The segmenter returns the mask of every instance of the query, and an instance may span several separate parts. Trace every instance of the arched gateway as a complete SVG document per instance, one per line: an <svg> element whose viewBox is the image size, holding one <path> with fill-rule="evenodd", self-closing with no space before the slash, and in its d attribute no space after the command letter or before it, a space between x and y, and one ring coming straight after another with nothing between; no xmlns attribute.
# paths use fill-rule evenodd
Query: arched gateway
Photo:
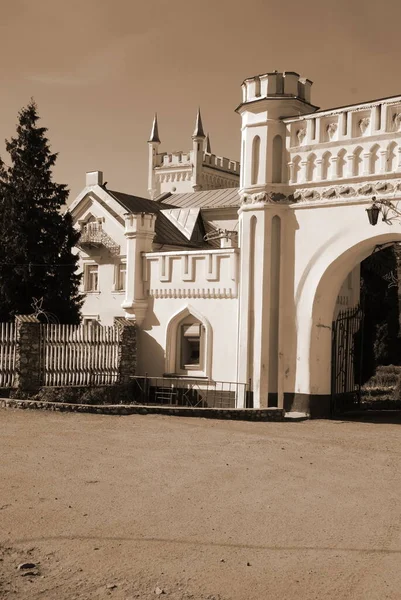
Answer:
<svg viewBox="0 0 401 600"><path fill-rule="evenodd" d="M243 83L243 101L237 110L242 118L242 134L245 147L256 134L260 139L260 160L265 166L263 185L253 185L250 176L251 164L245 164L240 189L242 203L239 212L240 229L241 269L238 378L252 380L256 405L272 405L323 416L330 413L332 324L344 298L346 307L356 306L359 301L359 264L380 244L401 240L401 220L379 220L375 227L371 225L366 210L372 206L372 198L376 196L379 204L389 200L395 208L401 197L401 170L399 146L398 116L401 112L401 97L326 111L318 111L310 103L310 82L293 73L272 73L259 77L263 93L255 98L252 77ZM286 140L286 161L289 175L282 178L281 184L274 183L274 140L278 134ZM254 326L250 328L248 314L252 311Z"/></svg>
<svg viewBox="0 0 401 600"><path fill-rule="evenodd" d="M330 413L332 324L341 309L359 306L360 264L377 245L401 240L401 219L393 218L401 196L401 96L322 111L310 103L311 82L292 72L274 72L247 79L242 84L242 103L236 108L241 118L241 164L212 154L198 113L191 152L159 153L160 138L155 118L149 143L149 189L151 200L107 190L100 172L88 173L86 187L70 208L78 226L85 232L88 213L95 216L103 237L91 245L82 238L80 253L84 274L87 264L98 273L98 288L88 288L83 313L104 323L121 314L136 320L138 328L138 374L181 379L199 378L198 390L222 381L251 385L254 407L276 407L323 416ZM243 393L235 395L235 406L243 407L249 395ZM378 215L370 212L374 196L382 212L374 226ZM109 252L114 239L114 256Z"/></svg>

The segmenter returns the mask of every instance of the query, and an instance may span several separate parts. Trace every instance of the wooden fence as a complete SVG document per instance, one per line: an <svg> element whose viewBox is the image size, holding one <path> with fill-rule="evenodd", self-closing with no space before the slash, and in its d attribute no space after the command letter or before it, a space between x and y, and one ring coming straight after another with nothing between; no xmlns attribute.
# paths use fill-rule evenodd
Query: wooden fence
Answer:
<svg viewBox="0 0 401 600"><path fill-rule="evenodd" d="M84 325L63 325L41 324L41 351L42 363L41 367L42 385L49 386L80 385L100 385L116 383L118 377L118 361L120 338L121 333L119 327L109 326L95 327Z"/></svg>
<svg viewBox="0 0 401 600"><path fill-rule="evenodd" d="M6 388L13 387L15 379L16 369L16 358L17 336L17 326L13 323L0 323L0 387Z"/></svg>

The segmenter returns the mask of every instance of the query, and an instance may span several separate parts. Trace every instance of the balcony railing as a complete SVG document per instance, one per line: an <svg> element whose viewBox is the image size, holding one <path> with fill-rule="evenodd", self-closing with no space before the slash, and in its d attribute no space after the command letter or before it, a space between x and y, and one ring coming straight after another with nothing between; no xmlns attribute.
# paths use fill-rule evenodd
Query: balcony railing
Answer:
<svg viewBox="0 0 401 600"><path fill-rule="evenodd" d="M82 247L94 247L98 248L103 247L107 249L112 255L116 255L120 254L120 246L116 244L112 238L103 230L101 223L95 222L90 222L83 226L81 232L81 236L78 244Z"/></svg>

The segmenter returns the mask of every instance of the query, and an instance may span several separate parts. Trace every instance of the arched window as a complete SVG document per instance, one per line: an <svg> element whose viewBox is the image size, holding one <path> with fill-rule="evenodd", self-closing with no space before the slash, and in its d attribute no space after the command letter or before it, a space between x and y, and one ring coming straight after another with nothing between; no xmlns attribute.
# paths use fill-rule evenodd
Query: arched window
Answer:
<svg viewBox="0 0 401 600"><path fill-rule="evenodd" d="M167 326L166 349L166 372L170 374L184 375L203 376L211 377L212 341L212 331L209 322L192 307L187 306L172 317Z"/></svg>
<svg viewBox="0 0 401 600"><path fill-rule="evenodd" d="M353 176L357 176L361 175L362 167L362 149L361 147L357 147L354 152L353 157L354 157L353 168Z"/></svg>
<svg viewBox="0 0 401 600"><path fill-rule="evenodd" d="M330 178L331 157L331 152L327 152L323 155L322 160L322 179L324 180Z"/></svg>
<svg viewBox="0 0 401 600"><path fill-rule="evenodd" d="M314 154L310 154L307 159L306 172L306 180L309 181L313 181L315 175L316 163L316 155Z"/></svg>
<svg viewBox="0 0 401 600"><path fill-rule="evenodd" d="M299 180L299 175L301 167L300 168L301 157L299 156L295 156L292 162L292 183L297 183Z"/></svg>
<svg viewBox="0 0 401 600"><path fill-rule="evenodd" d="M344 177L345 168L346 162L346 151L345 149L341 149L338 153L337 158L337 172L336 174L338 178L340 178Z"/></svg>
<svg viewBox="0 0 401 600"><path fill-rule="evenodd" d="M273 152L272 175L272 183L281 183L282 179L282 172L283 150L283 146L282 139L280 135L276 135L273 140L273 146L272 150Z"/></svg>
<svg viewBox="0 0 401 600"><path fill-rule="evenodd" d="M397 145L395 142L391 142L388 146L387 148L386 159L386 163L385 168L386 172L391 172L395 171L396 167Z"/></svg>
<svg viewBox="0 0 401 600"><path fill-rule="evenodd" d="M254 136L252 144L252 161L251 170L252 168L251 175L251 184L253 185L259 183L260 171L260 136Z"/></svg>
<svg viewBox="0 0 401 600"><path fill-rule="evenodd" d="M378 170L378 154L379 146L380 145L376 144L370 149L369 168L369 173L372 174L376 173Z"/></svg>

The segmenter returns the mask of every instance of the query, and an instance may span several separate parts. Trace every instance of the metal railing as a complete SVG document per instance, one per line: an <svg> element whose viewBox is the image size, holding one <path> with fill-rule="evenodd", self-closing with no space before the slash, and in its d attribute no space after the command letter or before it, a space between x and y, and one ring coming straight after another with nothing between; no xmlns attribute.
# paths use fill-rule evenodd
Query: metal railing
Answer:
<svg viewBox="0 0 401 600"><path fill-rule="evenodd" d="M172 377L155 377L144 375L146 376L135 376L131 378L133 385L133 401L143 404L167 406L184 406L196 408L218 408L222 409L244 407L249 405L249 392L247 384L238 382L213 381L202 378Z"/></svg>

